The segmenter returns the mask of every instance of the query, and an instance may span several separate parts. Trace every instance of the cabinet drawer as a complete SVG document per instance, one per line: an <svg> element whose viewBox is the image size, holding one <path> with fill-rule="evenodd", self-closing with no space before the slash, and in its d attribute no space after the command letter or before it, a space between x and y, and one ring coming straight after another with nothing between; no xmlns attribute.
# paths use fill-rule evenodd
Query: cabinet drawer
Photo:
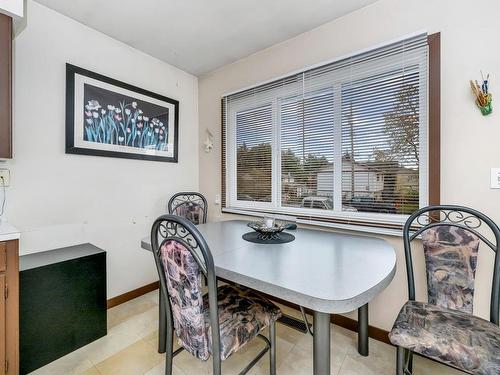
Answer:
<svg viewBox="0 0 500 375"><path fill-rule="evenodd" d="M7 260L6 251L7 246L6 242L0 242L0 272L4 272L6 269L6 258Z"/></svg>

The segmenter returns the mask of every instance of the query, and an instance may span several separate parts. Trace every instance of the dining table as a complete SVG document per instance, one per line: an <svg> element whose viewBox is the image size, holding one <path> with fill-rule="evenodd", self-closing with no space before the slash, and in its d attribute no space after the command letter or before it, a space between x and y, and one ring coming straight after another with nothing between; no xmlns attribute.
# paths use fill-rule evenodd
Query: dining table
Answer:
<svg viewBox="0 0 500 375"><path fill-rule="evenodd" d="M386 240L368 235L339 233L329 230L302 228L286 231L296 237L292 242L278 244L256 243L243 239L243 235L252 231L244 220L230 220L196 225L199 231L205 239L213 256L217 277L221 279L247 287L284 301L309 309L313 312L313 374L318 375L330 375L330 362L331 344L330 329L331 315L358 311L358 352L364 356L368 356L368 328L369 324L368 307L369 302L387 287L392 280L396 270L396 256L394 248ZM160 332L166 323L166 311L163 304L160 300ZM141 248L151 251L151 237L146 237L141 242ZM159 341L159 352L165 352L165 338L160 334ZM160 292L160 299L164 298Z"/></svg>

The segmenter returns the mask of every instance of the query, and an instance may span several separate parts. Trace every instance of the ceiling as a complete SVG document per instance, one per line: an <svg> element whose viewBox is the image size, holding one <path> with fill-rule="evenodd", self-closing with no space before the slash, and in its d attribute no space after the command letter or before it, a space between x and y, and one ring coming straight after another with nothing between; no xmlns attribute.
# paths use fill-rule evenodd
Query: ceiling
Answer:
<svg viewBox="0 0 500 375"><path fill-rule="evenodd" d="M195 75L199 76L270 46L295 36L376 1L371 0L139 0L38 0L36 1L148 54Z"/></svg>

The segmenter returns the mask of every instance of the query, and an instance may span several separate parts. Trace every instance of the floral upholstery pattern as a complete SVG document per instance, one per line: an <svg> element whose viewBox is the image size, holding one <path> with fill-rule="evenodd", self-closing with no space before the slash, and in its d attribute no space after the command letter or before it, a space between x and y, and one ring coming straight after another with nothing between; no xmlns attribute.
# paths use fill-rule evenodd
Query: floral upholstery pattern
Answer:
<svg viewBox="0 0 500 375"><path fill-rule="evenodd" d="M281 316L281 312L278 307L252 290L240 286L224 285L218 288L218 304L219 320L221 343L221 358L223 361L256 336L261 331L275 321ZM211 331L208 306L208 295L204 295L205 319L208 338L211 345Z"/></svg>
<svg viewBox="0 0 500 375"><path fill-rule="evenodd" d="M422 238L426 263L428 295L428 302L435 305L456 310L472 313L473 305L474 285L479 243L479 238L467 230L449 225L440 225L423 231Z"/></svg>
<svg viewBox="0 0 500 375"><path fill-rule="evenodd" d="M392 344L406 348L423 355L432 358L473 374L490 375L500 375L500 328L491 322L462 311L453 310L422 302L410 301L403 306L389 336Z"/></svg>
<svg viewBox="0 0 500 375"><path fill-rule="evenodd" d="M160 249L160 258L162 261L165 272L166 282L173 319L174 327L179 343L189 352L196 357L206 361L209 357L209 350L205 324L201 278L201 273L198 265L194 257L188 249L180 242L173 240L169 240L164 243Z"/></svg>
<svg viewBox="0 0 500 375"><path fill-rule="evenodd" d="M211 347L211 329L209 315L208 295L203 296L200 269L195 259L188 249L181 242L170 240L164 243L160 249L160 257L165 271L166 281L172 313L175 333L178 339L179 344L196 357L202 360L207 360L212 352ZM252 290L240 286L222 285L217 291L219 321L221 344L221 359L224 360L256 336L262 330L278 319L281 315L279 308L271 302Z"/></svg>
<svg viewBox="0 0 500 375"><path fill-rule="evenodd" d="M174 208L172 214L183 217L187 219L196 225L200 224L203 217L203 211L202 207L198 204L191 202L187 202L179 205Z"/></svg>

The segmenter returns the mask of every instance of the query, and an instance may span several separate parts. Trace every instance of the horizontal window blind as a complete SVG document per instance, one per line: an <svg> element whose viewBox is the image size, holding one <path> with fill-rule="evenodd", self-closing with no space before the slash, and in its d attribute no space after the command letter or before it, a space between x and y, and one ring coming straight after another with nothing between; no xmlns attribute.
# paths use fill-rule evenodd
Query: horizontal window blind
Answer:
<svg viewBox="0 0 500 375"><path fill-rule="evenodd" d="M237 159L236 170L236 177L237 199L243 201L249 201L272 202L272 132L273 134L272 108L269 104L262 107L241 111L236 114L236 155Z"/></svg>
<svg viewBox="0 0 500 375"><path fill-rule="evenodd" d="M427 203L427 122L428 46L426 33L298 73L223 97L223 202L226 207L253 211L282 213L313 220L338 220L344 222L370 222L378 225L400 223L402 218Z"/></svg>
<svg viewBox="0 0 500 375"><path fill-rule="evenodd" d="M377 78L375 83L369 82L373 79L366 79L361 82L343 84L342 91L342 195L343 209L355 208L359 211L390 213L410 214L419 207L419 196L420 120L420 79L420 72L410 68L407 72L397 70Z"/></svg>
<svg viewBox="0 0 500 375"><path fill-rule="evenodd" d="M226 201L227 196L226 192L227 168L227 164L226 160L227 156L226 150L227 146L226 127L226 102L225 98L221 98L221 120L222 124L221 135L221 180L221 204L223 208L227 208L227 199Z"/></svg>
<svg viewBox="0 0 500 375"><path fill-rule="evenodd" d="M320 178L328 182L333 181L333 170L321 173L334 159L334 96L332 90L325 90L304 97L296 98L283 103L280 107L281 129L281 205L289 207L314 206L314 208L333 208L332 189L326 192L323 202L308 201L304 203L304 197L317 196L317 189L321 182Z"/></svg>

